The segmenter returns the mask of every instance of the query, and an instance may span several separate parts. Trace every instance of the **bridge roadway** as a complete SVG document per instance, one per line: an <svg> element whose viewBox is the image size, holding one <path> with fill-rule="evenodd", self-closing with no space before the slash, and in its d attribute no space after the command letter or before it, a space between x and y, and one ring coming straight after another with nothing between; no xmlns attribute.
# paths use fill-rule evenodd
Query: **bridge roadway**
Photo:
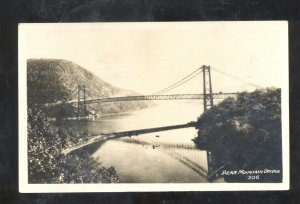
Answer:
<svg viewBox="0 0 300 204"><path fill-rule="evenodd" d="M68 154L76 150L86 146L92 144L96 142L105 141L107 140L120 138L125 137L136 136L149 133L166 131L175 129L188 128L192 127L196 127L196 122L192 121L185 124L174 125L168 126L159 127L143 129L134 130L118 132L108 133L103 134L91 137L88 141L85 142L74 146L69 148L62 151L62 154Z"/></svg>
<svg viewBox="0 0 300 204"><path fill-rule="evenodd" d="M112 97L102 98L86 99L85 101L86 104L99 103L113 102L124 101L128 101L149 100L197 100L202 99L204 98L204 94L170 94L168 95L142 95L132 96ZM213 93L212 95L213 99L224 99L230 97L236 97L238 93ZM70 103L68 104L78 103L78 100L71 100L73 101L62 102L58 102L55 104L64 103ZM80 100L80 102L84 102L83 100Z"/></svg>
<svg viewBox="0 0 300 204"><path fill-rule="evenodd" d="M155 132L167 131L169 130L185 128L194 127L196 126L196 122L192 122L194 121L185 124L177 125L176 125L160 127L152 128L143 129L127 131L111 133L114 135L114 138L118 138L122 137L131 136L150 133Z"/></svg>

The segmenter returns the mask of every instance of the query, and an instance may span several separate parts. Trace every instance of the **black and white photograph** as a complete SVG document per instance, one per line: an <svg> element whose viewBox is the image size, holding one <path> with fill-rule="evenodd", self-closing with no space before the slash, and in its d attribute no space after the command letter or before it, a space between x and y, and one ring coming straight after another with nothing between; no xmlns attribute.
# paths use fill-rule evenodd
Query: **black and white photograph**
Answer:
<svg viewBox="0 0 300 204"><path fill-rule="evenodd" d="M205 191L252 190L285 190L289 188L289 148L288 31L288 21L239 21L233 22L89 23L19 23L19 187L21 192L109 192L132 191Z"/></svg>

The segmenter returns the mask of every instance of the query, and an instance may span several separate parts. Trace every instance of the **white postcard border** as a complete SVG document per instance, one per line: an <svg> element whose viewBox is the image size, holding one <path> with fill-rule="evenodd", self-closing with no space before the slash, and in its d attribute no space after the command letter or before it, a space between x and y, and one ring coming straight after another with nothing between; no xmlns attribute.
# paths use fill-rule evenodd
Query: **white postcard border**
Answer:
<svg viewBox="0 0 300 204"><path fill-rule="evenodd" d="M25 50L26 46L26 29L36 25L49 27L62 26L70 28L80 26L83 28L87 28L98 23L94 23L38 23L23 23L19 25L19 34L18 39L19 43L18 54L19 55L18 62L18 92L19 102L18 106L19 110L19 191L23 193L67 192L146 192L169 191L249 191L272 190L289 190L289 174L290 170L289 149L289 100L288 55L288 21L263 21L263 23L274 23L286 30L286 52L285 61L286 67L282 71L282 107L282 141L283 183L196 183L191 183L165 184L161 183L155 184L28 184L27 139L27 102L26 61L27 59ZM163 28L169 26L188 26L199 23L219 23L220 25L226 23L239 23L243 24L262 23L262 21L249 21L245 22L188 22L156 23L152 22L146 23L101 23L112 28L115 26L134 26L142 28L147 27L149 24L151 27L156 26Z"/></svg>

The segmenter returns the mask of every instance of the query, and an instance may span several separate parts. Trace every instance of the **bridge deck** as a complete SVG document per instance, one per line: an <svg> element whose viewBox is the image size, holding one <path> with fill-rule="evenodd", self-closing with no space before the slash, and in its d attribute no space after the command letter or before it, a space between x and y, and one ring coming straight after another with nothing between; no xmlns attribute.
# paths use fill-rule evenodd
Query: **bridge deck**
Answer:
<svg viewBox="0 0 300 204"><path fill-rule="evenodd" d="M197 126L196 125L196 122L192 121L191 122L184 124L168 126L151 128L134 130L118 132L108 133L96 136L93 137L86 142L69 148L62 151L62 154L69 154L69 153L86 146L92 144L96 142L109 140L112 139L116 139L118 138L144 134L156 132L166 131L174 129L188 128Z"/></svg>
<svg viewBox="0 0 300 204"><path fill-rule="evenodd" d="M187 128L191 127L195 127L196 126L196 122L189 122L189 123L178 125L167 126L161 127L151 128L135 130L119 132L111 133L116 136L113 138L116 138L130 136L144 134L156 132L166 131L176 129Z"/></svg>
<svg viewBox="0 0 300 204"><path fill-rule="evenodd" d="M85 102L86 104L99 103L115 102L122 101L129 101L150 100L203 100L204 96L204 94L171 94L167 95L144 95L130 96L114 97L100 98L86 99ZM224 99L228 97L236 97L238 93L213 93L212 95L213 99ZM57 105L64 103L75 104L73 103L78 103L78 100L71 100L69 101L57 101L59 102L45 104L46 106ZM79 102L83 102L85 101L81 99Z"/></svg>

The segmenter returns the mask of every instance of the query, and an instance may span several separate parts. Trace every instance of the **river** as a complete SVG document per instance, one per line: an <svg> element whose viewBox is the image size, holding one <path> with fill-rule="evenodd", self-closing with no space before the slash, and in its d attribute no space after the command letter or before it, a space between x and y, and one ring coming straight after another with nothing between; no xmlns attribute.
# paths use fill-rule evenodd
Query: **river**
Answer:
<svg viewBox="0 0 300 204"><path fill-rule="evenodd" d="M205 177L207 171L206 152L198 150L191 139L195 137L197 132L195 128L180 129L146 134L142 135L107 141L94 150L91 154L101 162L104 167L108 167L113 166L116 170L121 183L194 183L207 182ZM87 131L89 135L139 129L166 126L170 125L183 124L192 121L196 121L200 115L203 108L200 102L194 101L165 101L157 103L157 106L128 113L113 115L109 115L87 120L69 120L63 121L60 125L65 128L70 128L80 134Z"/></svg>

